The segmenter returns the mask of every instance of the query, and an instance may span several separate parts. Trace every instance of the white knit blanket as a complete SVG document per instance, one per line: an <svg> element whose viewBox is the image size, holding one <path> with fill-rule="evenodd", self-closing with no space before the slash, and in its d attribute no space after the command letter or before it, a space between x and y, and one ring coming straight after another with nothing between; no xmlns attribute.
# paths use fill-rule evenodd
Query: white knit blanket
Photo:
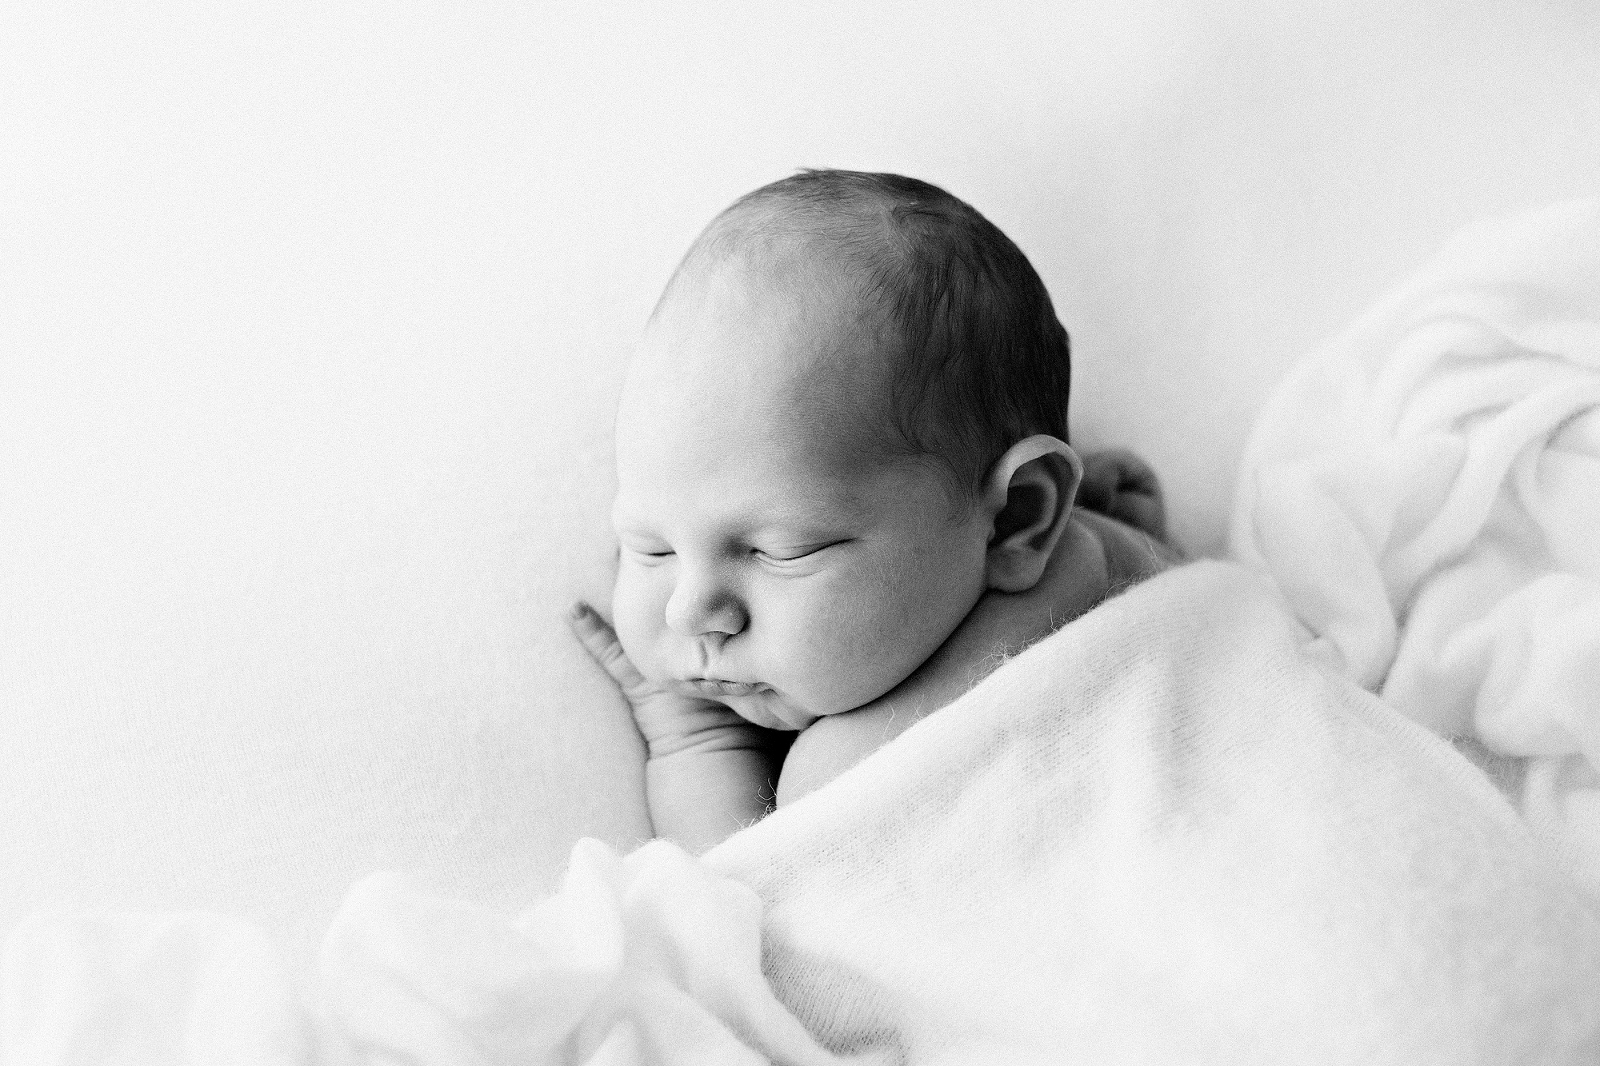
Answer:
<svg viewBox="0 0 1600 1066"><path fill-rule="evenodd" d="M662 843L621 859L596 841L579 844L561 894L519 916L423 895L384 875L356 885L326 937L317 984L298 988L259 933L212 915L35 919L13 934L4 962L7 1063L163 1062L514 1064L567 1063L871 1063L1480 1063L1592 1061L1600 1040L1600 917L1493 788L1452 748L1302 653L1303 632L1258 579L1232 564L1202 563L1168 573L1109 602L1009 663L956 704L929 718L831 784L696 859Z"/></svg>
<svg viewBox="0 0 1600 1066"><path fill-rule="evenodd" d="M1230 544L1234 555L1272 577L1330 665L1441 735L1463 738L1482 753L1528 820L1562 848L1570 865L1600 892L1600 626L1600 202L1589 199L1486 222L1465 229L1429 263L1293 371L1261 412L1243 461Z"/></svg>

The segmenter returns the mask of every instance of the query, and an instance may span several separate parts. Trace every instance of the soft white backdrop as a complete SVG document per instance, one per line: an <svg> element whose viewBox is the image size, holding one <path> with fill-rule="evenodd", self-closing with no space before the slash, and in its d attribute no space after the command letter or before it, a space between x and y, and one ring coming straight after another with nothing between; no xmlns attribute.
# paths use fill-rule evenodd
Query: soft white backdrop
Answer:
<svg viewBox="0 0 1600 1066"><path fill-rule="evenodd" d="M1586 0L1278 2L527 4L411 3L35 4L7 14L0 59L0 924L49 901L222 908L251 916L301 943L316 936L349 881L377 867L416 869L445 890L511 903L549 885L574 838L588 833L624 846L645 832L635 740L623 706L567 639L559 616L570 599L608 591L609 410L627 350L678 255L709 216L741 192L808 164L901 170L937 182L975 203L1030 253L1075 342L1074 428L1080 442L1134 445L1166 478L1176 534L1194 552L1218 550L1233 468L1252 414L1281 370L1472 217L1597 190L1600 180L1600 15Z"/></svg>

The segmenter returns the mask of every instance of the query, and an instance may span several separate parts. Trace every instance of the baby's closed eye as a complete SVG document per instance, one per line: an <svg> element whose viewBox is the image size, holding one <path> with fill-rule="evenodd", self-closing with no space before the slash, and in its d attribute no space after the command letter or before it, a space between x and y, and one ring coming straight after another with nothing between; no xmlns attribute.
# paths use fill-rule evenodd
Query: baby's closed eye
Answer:
<svg viewBox="0 0 1600 1066"><path fill-rule="evenodd" d="M779 547L753 548L752 553L771 562L783 563L793 562L812 557L825 550L847 542L846 540L835 540L803 545Z"/></svg>
<svg viewBox="0 0 1600 1066"><path fill-rule="evenodd" d="M653 565L669 559L676 554L671 546L653 539L646 540L623 537L619 543L619 553L643 563Z"/></svg>

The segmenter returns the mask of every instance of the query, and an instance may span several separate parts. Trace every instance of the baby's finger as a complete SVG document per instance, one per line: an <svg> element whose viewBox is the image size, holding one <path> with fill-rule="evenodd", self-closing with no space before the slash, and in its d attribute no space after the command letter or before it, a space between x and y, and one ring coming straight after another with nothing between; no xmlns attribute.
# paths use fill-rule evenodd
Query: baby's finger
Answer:
<svg viewBox="0 0 1600 1066"><path fill-rule="evenodd" d="M648 683L627 657L613 628L599 614L585 603L574 604L568 616L569 624L581 643L595 660L616 682L631 701L648 690Z"/></svg>
<svg viewBox="0 0 1600 1066"><path fill-rule="evenodd" d="M1079 490L1078 500L1085 508L1108 516L1140 529L1158 540L1165 540L1165 508L1159 480L1153 468L1137 456L1123 449L1114 449L1085 456L1083 477Z"/></svg>
<svg viewBox="0 0 1600 1066"><path fill-rule="evenodd" d="M1123 493L1134 493L1150 496L1159 496L1161 492L1159 479L1153 467L1134 453L1119 449L1113 452L1117 468L1117 491Z"/></svg>

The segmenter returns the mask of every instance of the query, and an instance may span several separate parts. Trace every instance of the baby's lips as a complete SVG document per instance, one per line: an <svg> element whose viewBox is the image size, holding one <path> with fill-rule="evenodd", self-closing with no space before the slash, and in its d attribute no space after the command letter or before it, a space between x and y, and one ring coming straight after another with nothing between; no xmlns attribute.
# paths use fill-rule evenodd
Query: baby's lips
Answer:
<svg viewBox="0 0 1600 1066"><path fill-rule="evenodd" d="M713 698L739 697L752 695L765 690L767 686L752 682L739 682L719 679L703 678L692 678L673 681L674 686L680 686L695 694Z"/></svg>

